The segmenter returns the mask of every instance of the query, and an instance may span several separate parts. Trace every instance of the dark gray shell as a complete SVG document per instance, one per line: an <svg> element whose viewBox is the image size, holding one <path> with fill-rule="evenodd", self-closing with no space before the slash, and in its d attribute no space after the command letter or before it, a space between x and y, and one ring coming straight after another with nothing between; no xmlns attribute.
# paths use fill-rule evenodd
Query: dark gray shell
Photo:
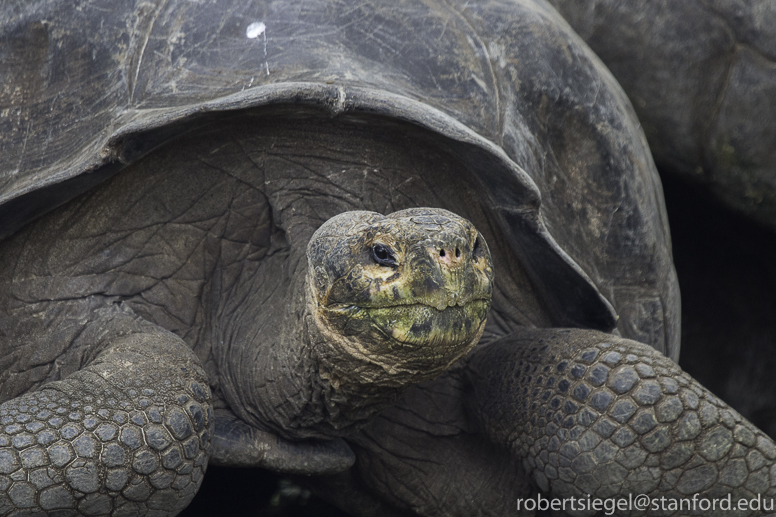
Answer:
<svg viewBox="0 0 776 517"><path fill-rule="evenodd" d="M772 2L743 2L736 0L714 0L706 2L623 2L616 0L549 0L607 65L633 101L657 163L664 170L707 185L725 204L776 229L776 128L776 5Z"/></svg>
<svg viewBox="0 0 776 517"><path fill-rule="evenodd" d="M0 150L0 238L9 235L29 220L94 185L165 142L181 135L223 112L273 105L292 112L305 104L335 117L347 114L371 114L406 121L434 132L475 174L512 249L529 271L556 325L618 330L622 335L641 340L676 358L679 350L679 299L660 184L647 145L630 104L611 75L551 7L540 1L487 0L475 4L440 0L403 2L397 9L392 2L203 0L118 3L108 0L82 0L72 3L7 1L0 12Z"/></svg>

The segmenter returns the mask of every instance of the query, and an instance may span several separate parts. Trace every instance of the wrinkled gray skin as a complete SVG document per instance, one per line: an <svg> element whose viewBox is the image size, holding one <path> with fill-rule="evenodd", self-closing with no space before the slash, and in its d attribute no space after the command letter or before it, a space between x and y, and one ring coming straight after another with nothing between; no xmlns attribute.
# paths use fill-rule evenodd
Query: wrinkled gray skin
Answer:
<svg viewBox="0 0 776 517"><path fill-rule="evenodd" d="M173 514L192 497L210 455L211 461L322 476L314 479L321 492L356 515L501 515L513 511L516 498L544 488L556 495L588 493L603 496L650 490L651 495L772 493L773 444L647 345L590 330L552 331L551 326L596 328L636 339L678 357L678 298L659 183L631 106L605 68L543 2L406 3L400 11L369 4L310 2L298 13L283 2L179 4L117 6L85 1L80 4L13 4L0 14L9 71L0 94L13 115L3 119L2 236L132 163L112 180L20 230L1 244L2 276L10 287L1 291L3 429L0 457L0 513L31 505L67 505L88 513L140 514ZM480 347L441 378L408 390L401 400L362 429L340 433L346 440L295 442L287 439L317 434L257 409L262 405L297 420L321 405L294 402L301 392L287 387L315 378L299 348L306 242L325 219L347 210L365 209L383 213L416 206L444 207L473 221L491 247L496 275L491 315ZM250 398L242 382L254 364L266 374L265 396ZM249 22L267 19L268 51L245 33ZM243 109L282 103L279 112L260 110L217 119L199 113ZM67 376L56 394L44 386Z"/></svg>
<svg viewBox="0 0 776 517"><path fill-rule="evenodd" d="M341 352L335 337L353 336L349 328L317 323L324 294L349 281L360 264L371 231L381 236L379 216L367 213L374 224L363 223L364 212L353 212L346 221L311 238L324 219L339 212L351 178L345 175L338 186L334 165L352 167L360 148L383 164L399 150L355 136L340 149L344 128L330 132L329 141L311 141L309 129L271 119L254 119L255 125L273 128L271 132L251 132L249 124L235 126L222 137L220 127L143 162L3 242L0 264L2 388L0 470L3 475L2 515L24 508L118 515L161 512L174 515L191 500L202 479L211 452L217 462L230 462L220 452L225 438L242 446L241 432L248 426L290 439L332 439L353 434L353 429L396 399L407 386L432 377L471 348L480 336L493 285L487 280L482 289L469 285L472 232L441 211L432 213L441 223L419 211L409 212L403 231L383 231L396 241L393 254L414 267L385 268L366 256L364 266L400 276L392 303L401 305L432 297L445 304L435 313L459 313L471 303L486 304L474 322L441 316L441 322L463 326L463 338L408 345L395 364L382 352L386 364L374 374L367 364ZM429 286L432 271L449 268L467 277L460 289L439 279ZM346 445L334 444L346 459L319 468L319 473L346 468L354 461ZM347 289L331 294L339 305L366 303ZM427 155L424 166L413 167L407 154L402 159L409 178L432 169ZM235 430L233 416L217 421L215 410L228 407L241 419ZM454 256L462 248L461 265L445 265L440 249ZM481 263L493 280L489 255L483 242ZM216 152L227 168L206 165ZM309 472L313 469L285 465L283 470ZM318 270L328 272L330 287L318 276ZM321 193L316 193L314 177L321 177ZM314 175L295 180L305 169ZM308 151L299 156L297 143ZM369 338L366 349L378 344Z"/></svg>
<svg viewBox="0 0 776 517"><path fill-rule="evenodd" d="M345 208L393 211L422 203L453 208L480 227L487 242L502 240L468 173L449 152L432 144L417 149L406 142L423 140L423 134L403 126L368 126L310 118L299 121L254 116L218 124L158 151L101 186L26 227L2 244L3 393L0 465L4 486L3 515L23 507L68 508L87 514L175 514L193 497L211 455L216 462L229 462L216 443L225 435L238 447L260 447L249 428L291 439L345 437L356 455L356 465L345 474L316 478L331 500L355 514L370 514L377 504L386 515L439 515L504 514L537 487L553 495L620 496L636 492L673 496L700 493L708 497L732 493L734 498L776 494L769 472L776 458L773 442L648 345L591 330L524 329L542 317L538 301L531 308L510 305L506 293L529 288L521 267L504 249L493 248L494 270L502 272L494 288L494 314L484 343L448 374L412 390L360 432L357 426L398 393L381 394L371 409L355 403L359 417L338 420L346 411L327 409L338 396L320 378L304 325L307 244L316 228ZM348 448L336 443L323 451L333 461L317 475L348 468ZM237 413L239 425L216 424L213 409ZM285 471L313 473L287 464ZM255 465L268 466L257 454ZM306 449L315 460L315 444Z"/></svg>
<svg viewBox="0 0 776 517"><path fill-rule="evenodd" d="M703 0L684 2L661 1L571 0L550 0L560 13L610 69L630 98L642 124L657 164L667 171L707 185L721 200L738 211L776 228L776 130L773 122L776 117L776 8L772 2L749 2L737 0Z"/></svg>

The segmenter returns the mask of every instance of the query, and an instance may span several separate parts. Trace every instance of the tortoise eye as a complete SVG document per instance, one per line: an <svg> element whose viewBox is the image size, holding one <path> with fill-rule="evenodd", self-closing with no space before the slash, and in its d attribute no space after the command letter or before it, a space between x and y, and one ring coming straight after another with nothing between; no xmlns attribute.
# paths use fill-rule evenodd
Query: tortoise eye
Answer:
<svg viewBox="0 0 776 517"><path fill-rule="evenodd" d="M374 244L372 247L372 257L376 262L382 266L398 266L398 263L392 251L388 246L381 244Z"/></svg>

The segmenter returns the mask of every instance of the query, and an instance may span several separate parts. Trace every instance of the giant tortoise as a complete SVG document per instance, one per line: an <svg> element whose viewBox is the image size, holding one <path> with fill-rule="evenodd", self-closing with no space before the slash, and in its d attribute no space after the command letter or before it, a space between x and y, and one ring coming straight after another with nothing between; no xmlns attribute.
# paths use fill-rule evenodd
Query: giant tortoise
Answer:
<svg viewBox="0 0 776 517"><path fill-rule="evenodd" d="M768 498L774 496L776 448L770 439L678 368L679 300L660 185L643 135L628 100L601 63L550 7L540 1L406 2L393 6L351 2L169 2L116 6L111 2L9 4L1 12L4 60L0 235L0 515L175 515L192 500L209 462L308 475L310 484L353 515L413 515L532 514L525 497L592 497L624 501L630 496ZM572 515L592 515L596 510L567 508Z"/></svg>

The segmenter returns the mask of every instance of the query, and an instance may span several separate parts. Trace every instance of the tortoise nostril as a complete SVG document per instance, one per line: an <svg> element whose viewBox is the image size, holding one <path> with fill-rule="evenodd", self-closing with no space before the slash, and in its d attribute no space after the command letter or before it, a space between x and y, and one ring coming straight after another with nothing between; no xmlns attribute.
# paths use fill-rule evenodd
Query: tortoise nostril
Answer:
<svg viewBox="0 0 776 517"><path fill-rule="evenodd" d="M443 249L441 249L439 253L440 258L441 257L445 257L445 250Z"/></svg>
<svg viewBox="0 0 776 517"><path fill-rule="evenodd" d="M460 257L460 252L459 248L456 247L455 251L455 255L457 259L458 258Z"/></svg>

